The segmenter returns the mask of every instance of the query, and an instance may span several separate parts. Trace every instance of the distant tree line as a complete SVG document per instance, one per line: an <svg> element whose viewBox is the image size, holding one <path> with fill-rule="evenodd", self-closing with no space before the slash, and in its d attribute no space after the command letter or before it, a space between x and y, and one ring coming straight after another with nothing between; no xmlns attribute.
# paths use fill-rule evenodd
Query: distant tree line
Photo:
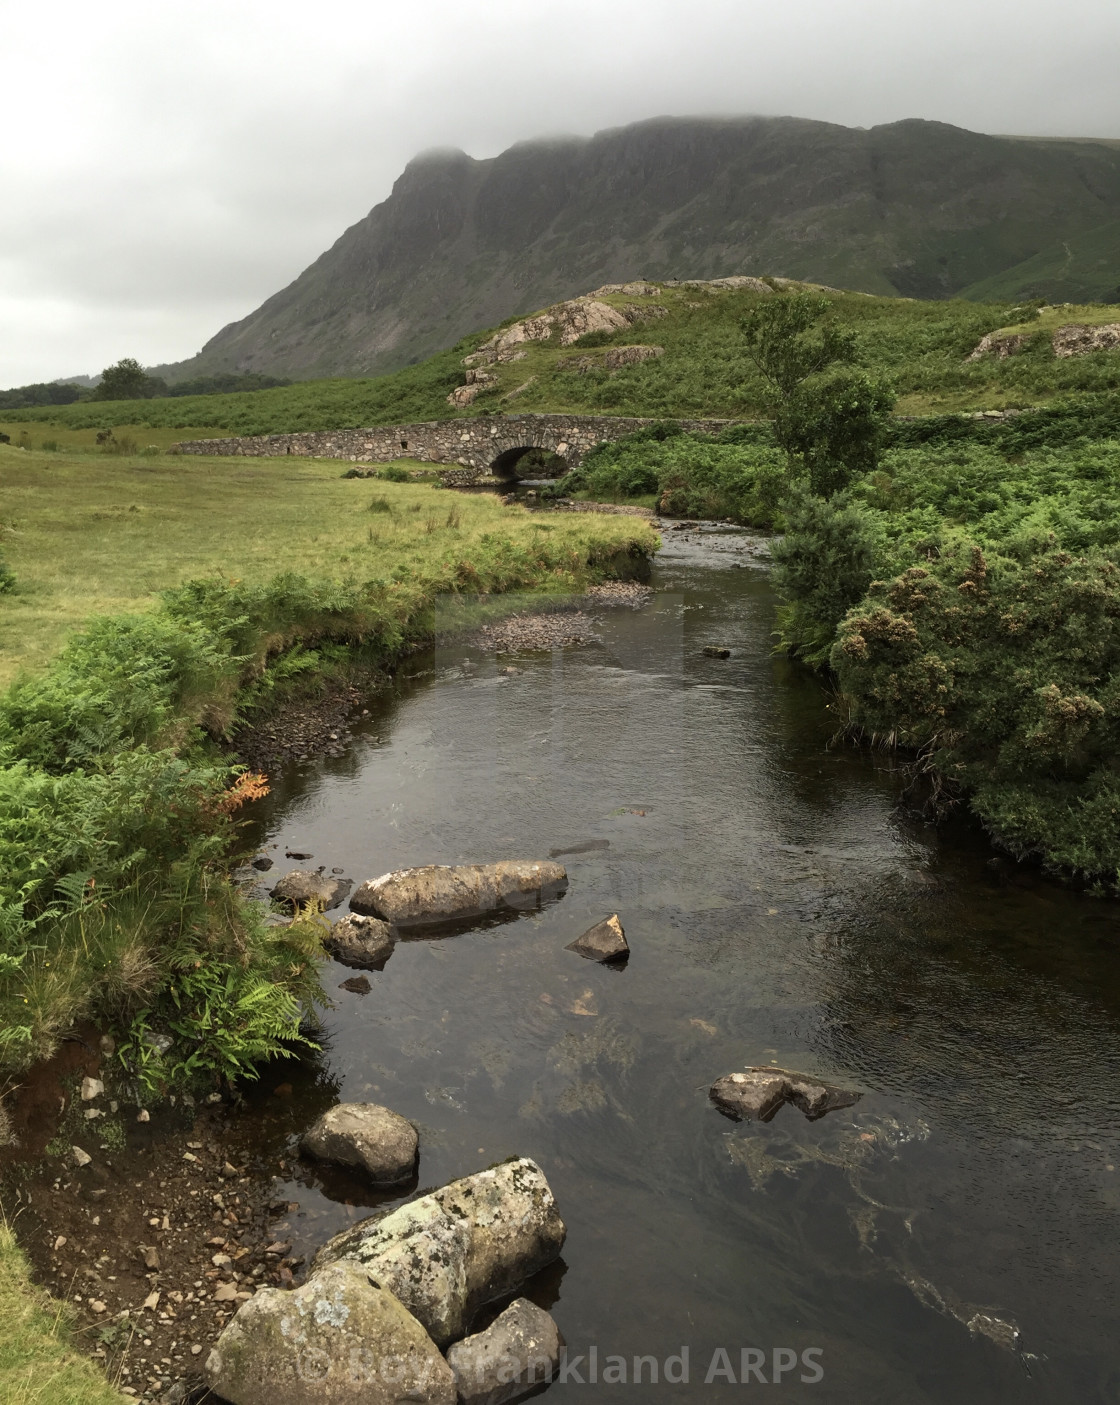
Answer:
<svg viewBox="0 0 1120 1405"><path fill-rule="evenodd" d="M289 385L289 380L256 373L219 373L170 384L160 377L151 375L133 358L124 358L103 371L98 385L90 390L71 383L36 383L0 392L0 410L13 410L72 404L79 401L119 401L254 391Z"/></svg>

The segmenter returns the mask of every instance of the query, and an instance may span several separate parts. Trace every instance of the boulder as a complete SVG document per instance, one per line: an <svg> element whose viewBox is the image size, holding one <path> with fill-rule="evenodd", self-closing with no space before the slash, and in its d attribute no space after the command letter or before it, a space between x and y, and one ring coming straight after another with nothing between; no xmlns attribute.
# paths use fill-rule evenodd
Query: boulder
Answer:
<svg viewBox="0 0 1120 1405"><path fill-rule="evenodd" d="M338 905L350 893L351 883L319 872L304 870L293 870L283 876L271 890L273 900L286 903L294 909L311 904L323 910L328 910Z"/></svg>
<svg viewBox="0 0 1120 1405"><path fill-rule="evenodd" d="M210 1352L203 1371L213 1393L234 1405L394 1405L403 1400L429 1405L456 1405L454 1375L425 1331L391 1292L376 1284L365 1270L353 1263L336 1263L320 1271L294 1292L265 1287L243 1303Z"/></svg>
<svg viewBox="0 0 1120 1405"><path fill-rule="evenodd" d="M785 1102L789 1102L798 1107L809 1120L816 1120L832 1110L850 1106L859 1101L863 1093L836 1087L811 1076L774 1067L753 1066L741 1073L732 1073L721 1078L710 1088L710 1097L720 1111L738 1120L746 1118L768 1122Z"/></svg>
<svg viewBox="0 0 1120 1405"><path fill-rule="evenodd" d="M552 861L511 861L457 866L432 865L394 871L362 884L350 900L350 908L359 914L376 917L398 926L416 926L472 917L504 909L523 910L539 907L546 896L561 892L567 885L566 869Z"/></svg>
<svg viewBox="0 0 1120 1405"><path fill-rule="evenodd" d="M575 952L586 958L600 962L619 961L629 956L629 947L618 915L614 914L592 927L565 948Z"/></svg>
<svg viewBox="0 0 1120 1405"><path fill-rule="evenodd" d="M325 948L340 964L357 969L373 969L384 963L392 952L393 944L388 924L375 918L353 913L333 924L329 934L324 941Z"/></svg>
<svg viewBox="0 0 1120 1405"><path fill-rule="evenodd" d="M703 647L702 652L704 656L722 659L730 658L731 650L724 646L714 646L710 645Z"/></svg>
<svg viewBox="0 0 1120 1405"><path fill-rule="evenodd" d="M551 1380L559 1363L561 1340L556 1324L549 1314L526 1299L519 1298L497 1318L486 1331L468 1337L451 1347L447 1353L447 1361L455 1376L461 1405L502 1405Z"/></svg>
<svg viewBox="0 0 1120 1405"><path fill-rule="evenodd" d="M314 1267L340 1261L358 1262L400 1299L441 1347L463 1336L479 1306L512 1291L559 1255L566 1233L544 1174L533 1161L522 1158L470 1175L391 1211L376 1215L331 1239L317 1254Z"/></svg>
<svg viewBox="0 0 1120 1405"><path fill-rule="evenodd" d="M301 1139L301 1149L306 1155L343 1166L362 1169L376 1184L389 1185L408 1180L414 1174L418 1155L418 1135L412 1124L395 1112L374 1103L343 1103L335 1106L319 1117Z"/></svg>

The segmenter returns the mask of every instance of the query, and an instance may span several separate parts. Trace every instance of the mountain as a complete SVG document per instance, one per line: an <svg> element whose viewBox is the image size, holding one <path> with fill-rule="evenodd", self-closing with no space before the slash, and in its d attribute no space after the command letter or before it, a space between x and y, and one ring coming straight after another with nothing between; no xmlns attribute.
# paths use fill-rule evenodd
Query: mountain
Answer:
<svg viewBox="0 0 1120 1405"><path fill-rule="evenodd" d="M862 130L796 118L656 119L578 139L527 142L484 161L454 150L427 153L410 162L388 196L289 285L244 319L222 329L193 359L157 371L173 380L223 371L260 372L294 378L379 374L419 360L475 330L603 284L631 279L709 278L735 274L776 274L871 293L927 298L970 296L1120 301L1120 145L1108 142L985 136L937 122L909 120Z"/></svg>

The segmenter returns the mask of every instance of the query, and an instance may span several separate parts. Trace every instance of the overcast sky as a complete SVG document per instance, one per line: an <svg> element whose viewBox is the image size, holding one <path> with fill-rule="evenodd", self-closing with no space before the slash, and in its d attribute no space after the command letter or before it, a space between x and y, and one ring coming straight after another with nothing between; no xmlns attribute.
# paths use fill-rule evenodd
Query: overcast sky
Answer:
<svg viewBox="0 0 1120 1405"><path fill-rule="evenodd" d="M149 364L183 358L288 282L386 194L408 158L430 146L457 146L480 158L532 136L595 130L661 114L788 114L864 126L917 116L993 133L1120 136L1120 3L1115 0L474 0L159 0L56 0L51 6L0 0L3 65L0 102L0 387L97 370L127 354Z"/></svg>

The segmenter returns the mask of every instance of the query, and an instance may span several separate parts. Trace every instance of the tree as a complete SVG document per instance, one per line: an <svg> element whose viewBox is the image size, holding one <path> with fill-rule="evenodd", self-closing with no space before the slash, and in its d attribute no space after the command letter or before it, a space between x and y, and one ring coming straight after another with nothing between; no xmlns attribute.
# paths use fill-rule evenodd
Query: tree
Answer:
<svg viewBox="0 0 1120 1405"><path fill-rule="evenodd" d="M787 455L790 481L806 477L811 493L827 498L846 487L855 476L874 469L895 396L887 384L856 368L857 354L855 334L825 318L833 305L825 298L799 293L775 295L759 303L742 321L747 353L762 375L777 442Z"/></svg>
<svg viewBox="0 0 1120 1405"><path fill-rule="evenodd" d="M130 400L151 398L166 393L167 387L163 380L147 374L137 360L127 357L102 371L101 379L92 396L94 400Z"/></svg>

